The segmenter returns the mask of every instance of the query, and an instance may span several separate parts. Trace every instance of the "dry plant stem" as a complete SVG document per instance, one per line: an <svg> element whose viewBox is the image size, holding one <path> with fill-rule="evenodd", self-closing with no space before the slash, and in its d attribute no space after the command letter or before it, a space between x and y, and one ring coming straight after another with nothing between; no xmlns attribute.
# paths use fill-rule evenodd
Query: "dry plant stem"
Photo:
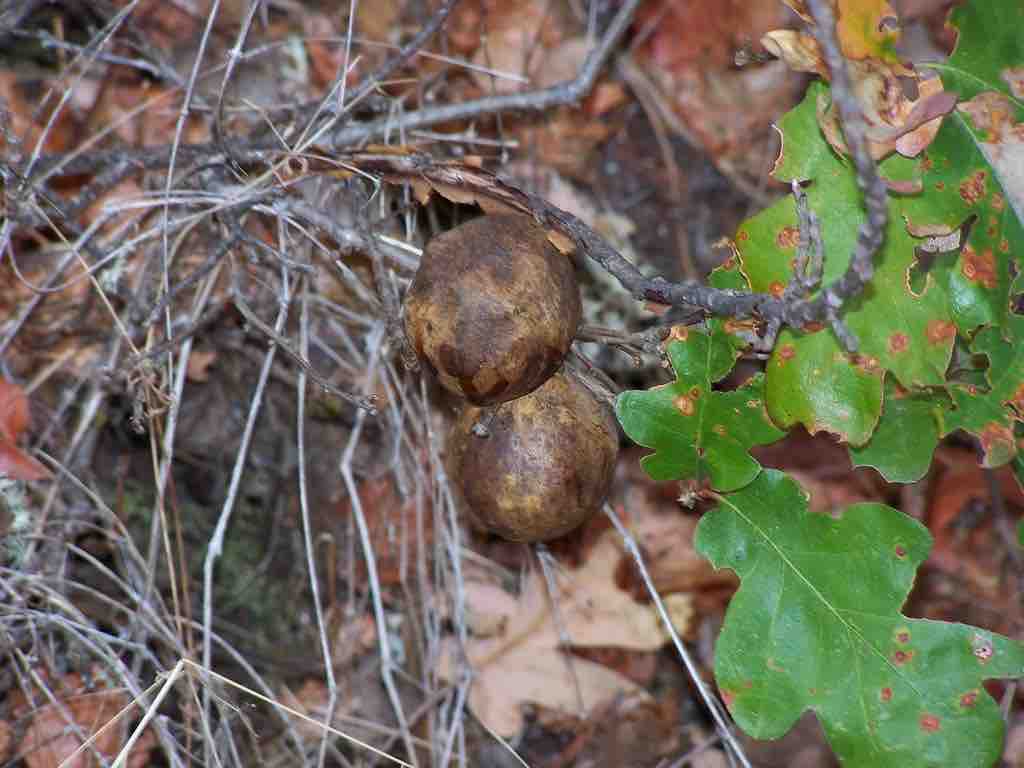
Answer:
<svg viewBox="0 0 1024 768"><path fill-rule="evenodd" d="M366 567L377 631L379 652L381 660L381 675L410 760L416 761L416 752L394 678L395 663L389 639L389 629L384 611L376 560L369 531L352 467L356 447L360 439L367 412L360 409L356 415L355 424L341 458L339 466L351 504L353 520L357 529ZM379 364L384 328L379 326L371 332L368 342L372 351L366 374L365 388L372 392L373 382Z"/></svg>
<svg viewBox="0 0 1024 768"><path fill-rule="evenodd" d="M25 673L32 681L36 689L41 691L49 706L60 714L65 732L70 731L82 745L87 745L93 758L98 761L102 761L102 756L93 745L91 740L82 729L82 725L74 718L63 701L58 699L52 689L40 676L29 660L20 649L14 648L14 655L22 667ZM37 708L36 702L29 698L33 708Z"/></svg>
<svg viewBox="0 0 1024 768"><path fill-rule="evenodd" d="M84 78L95 59L96 54L113 36L117 30L133 11L140 0L133 0L123 8L109 21L104 29L94 39L96 44L89 44L94 49L85 56L86 61L72 84L65 88L58 103L52 112L46 124L43 128L23 172L24 179L28 180L35 164L39 158L43 147L58 118L74 91ZM19 194L25 191L23 184ZM48 99L49 93L44 98L44 102ZM75 57L76 64L80 57Z"/></svg>
<svg viewBox="0 0 1024 768"><path fill-rule="evenodd" d="M627 28L640 0L625 0L596 47L588 55L579 73L574 79L534 92L492 96L457 104L424 108L405 114L399 118L385 118L367 123L342 127L330 137L330 146L342 149L400 130L408 130L477 117L484 114L495 114L512 111L527 112L543 112L553 107L575 104L588 94L596 81L598 75Z"/></svg>
<svg viewBox="0 0 1024 768"><path fill-rule="evenodd" d="M203 603L203 642L202 665L204 670L211 671L212 655L213 590L213 572L215 563L222 553L225 534L233 512L245 465L249 447L263 398L263 393L274 361L277 345L271 343L266 354L253 395L247 419L240 442L226 498L216 526L210 540L204 562ZM274 329L280 335L284 329L291 300L290 279L286 271L282 270L280 306ZM208 726L210 718L211 690L208 684L203 687L202 718L204 727ZM210 764L211 738L204 739L204 757L206 764Z"/></svg>
<svg viewBox="0 0 1024 768"><path fill-rule="evenodd" d="M562 652L562 660L572 680L575 694L578 714L582 717L586 714L586 709L579 680L571 651L572 642L559 606L559 596L561 592L558 587L557 580L557 571L558 565L545 544L541 543L536 546L536 554L542 571L553 622L557 632Z"/></svg>
<svg viewBox="0 0 1024 768"><path fill-rule="evenodd" d="M350 104L358 104L374 89L378 88L388 77L411 59L416 56L426 43L441 29L459 0L447 0L435 11L418 33L382 64L377 70L363 80L351 95L349 99ZM339 76L344 78L344 70ZM345 107L343 98L341 107Z"/></svg>
<svg viewBox="0 0 1024 768"><path fill-rule="evenodd" d="M320 744L317 763L318 768L323 768L328 744L326 725L332 724L338 701L337 685L331 651L320 598L318 571L316 563L309 509L306 469L305 436L306 372L300 368L297 392L297 443L299 496L307 567L318 633L320 639L329 696L324 717L325 728ZM302 280L300 318L300 355L308 360L309 348L309 301L308 280ZM333 580L336 574L328 571L326 579Z"/></svg>
<svg viewBox="0 0 1024 768"><path fill-rule="evenodd" d="M676 631L661 599L652 581L637 544L612 507L607 502L604 506L604 511L620 535L627 550L632 557L647 591L657 609L663 625L700 695L711 715L718 733L733 755L743 768L752 768L742 748L732 732L727 716L718 700L709 689L701 676L695 663Z"/></svg>
<svg viewBox="0 0 1024 768"><path fill-rule="evenodd" d="M208 11L207 22L200 40L195 59L185 90L175 127L175 131L165 177L164 196L165 200L162 211L162 247L160 252L161 286L164 295L170 294L169 258L169 229L168 224L170 215L171 195L177 152L188 115L196 83L212 30L220 8L220 0L213 0ZM164 310L164 336L168 339L173 338L171 310L169 304ZM173 380L173 359L167 354L168 380ZM204 757L209 756L204 749Z"/></svg>
<svg viewBox="0 0 1024 768"><path fill-rule="evenodd" d="M888 202L886 185L880 176L867 144L865 119L853 90L845 60L839 48L835 27L836 23L832 8L827 0L807 0L807 6L817 25L813 31L821 47L832 78L832 98L838 109L844 134L856 171L858 185L864 197L867 216L858 233L857 241L846 273L826 288L821 296L827 310L828 318L840 340L850 352L857 351L857 341L838 319L838 311L846 299L858 294L874 275L874 257L882 245L888 218Z"/></svg>
<svg viewBox="0 0 1024 768"><path fill-rule="evenodd" d="M264 0L250 0L248 9L244 20L239 29L235 44L228 52L228 60L221 86L219 90L212 128L214 142L221 150L228 159L230 166L238 173L241 168L234 157L230 146L224 141L223 120L224 98L236 66L242 55L242 50L257 11L262 4Z"/></svg>
<svg viewBox="0 0 1024 768"><path fill-rule="evenodd" d="M576 78L539 91L483 98L459 104L425 108L404 114L399 120L389 116L375 121L345 126L331 137L331 146L343 148L388 135L395 130L404 131L452 121L509 111L542 112L556 106L574 104L587 95L614 48L628 27L640 0L627 0L619 10L598 44L588 56ZM205 159L209 161L224 162L228 159L216 143L200 145L181 145L177 139L171 149L160 151L123 149L92 152L87 157L70 153L46 158L44 176L59 167L64 175L89 173L115 162L129 162L138 170L166 167L177 156ZM232 145L231 150L239 163L271 165L281 145L276 139ZM376 86L381 78L375 74L366 81ZM398 61L402 51L395 57L397 67L409 57ZM354 96L350 101L350 107L357 101ZM359 88L355 94L363 99ZM194 83L190 80L189 94Z"/></svg>

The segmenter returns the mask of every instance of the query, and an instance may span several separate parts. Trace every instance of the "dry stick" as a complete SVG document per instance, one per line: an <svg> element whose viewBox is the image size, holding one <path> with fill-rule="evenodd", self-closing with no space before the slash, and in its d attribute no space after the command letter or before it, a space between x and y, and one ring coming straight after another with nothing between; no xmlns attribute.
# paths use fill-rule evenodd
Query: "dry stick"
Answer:
<svg viewBox="0 0 1024 768"><path fill-rule="evenodd" d="M40 678L37 668L33 667L31 662L19 648L14 648L14 655L36 687L42 694L52 711L56 711L63 722L62 730L64 734L71 735L83 744L87 744L93 758L101 762L103 757L95 747L83 730L82 725L72 714L65 701L58 700L47 682ZM40 709L34 700L28 699L33 709Z"/></svg>
<svg viewBox="0 0 1024 768"><path fill-rule="evenodd" d="M236 172L241 168L231 151L231 147L225 141L223 129L223 111L225 95L236 66L242 55L242 50L257 11L264 0L250 0L249 7L245 18L239 29L235 44L228 52L228 61L223 79L218 94L212 129L214 143L218 146L228 160L229 164L235 168Z"/></svg>
<svg viewBox="0 0 1024 768"><path fill-rule="evenodd" d="M164 295L170 294L169 255L169 232L170 204L176 157L200 68L214 24L219 12L220 0L213 0L188 81L176 123L166 174L164 189L164 203L162 211L162 233L160 253L161 288ZM164 312L164 338L169 339L173 338L171 308L168 304ZM173 357L169 352L166 358L168 380L174 380ZM209 702L208 689L204 688L204 716L209 716ZM204 637L204 666L209 667L209 660L207 654L209 647L208 637ZM210 742L204 739L204 761L208 762L210 755ZM204 596L204 601L208 603L213 599L208 592ZM231 514L225 506L226 516ZM206 562L210 562L211 549ZM212 581L212 564L210 577Z"/></svg>
<svg viewBox="0 0 1024 768"><path fill-rule="evenodd" d="M271 343L264 358L234 465L227 495L216 526L209 543L204 563L203 608L203 646L202 663L204 670L211 671L212 655L212 643L211 638L213 615L213 571L216 561L221 555L227 527L233 512L243 473L250 443L263 398L263 394L275 357L277 345ZM284 330L291 299L288 273L282 269L282 294L280 298L280 307L274 328L278 335ZM210 713L210 688L208 684L203 690L203 727L208 730ZM212 738L208 733L208 738L204 739L204 759L206 764L210 765L210 749Z"/></svg>
<svg viewBox="0 0 1024 768"><path fill-rule="evenodd" d="M458 0L446 0L414 37L381 65L377 70L363 80L350 97L347 107L344 102L344 89L341 93L341 110L323 127L314 134L313 141L336 123L346 109L358 103L392 74L396 70L413 58L444 24ZM332 84L325 99L317 109L310 122L302 133L304 137L310 135L312 127L336 86ZM346 40L346 50L345 63L337 77L341 79L343 90L347 74L352 29L350 28ZM350 19L355 17L353 12Z"/></svg>
<svg viewBox="0 0 1024 768"><path fill-rule="evenodd" d="M398 723L409 759L416 763L416 753L411 735L393 675L395 664L393 657L384 610L376 559L358 488L355 482L352 466L353 457L360 438L367 411L361 409L357 413L354 427L338 465L351 501L352 517L357 529L366 567L377 631L379 652L381 659L381 674L390 702ZM372 351L367 368L365 388L371 389L380 358L384 329L378 325L371 334L368 341Z"/></svg>
<svg viewBox="0 0 1024 768"><path fill-rule="evenodd" d="M122 9L108 22L106 26L96 37L95 50L86 56L86 62L72 84L65 88L59 101L42 130L30 157L22 173L24 179L23 184L19 189L19 194L24 191L24 181L28 181L31 172L40 156L44 145L59 116L74 90L84 78L101 47L107 43L140 1L132 0L129 4ZM76 56L76 62L80 57Z"/></svg>
<svg viewBox="0 0 1024 768"><path fill-rule="evenodd" d="M442 538L447 546L448 561L451 569L451 588L448 593L454 595L452 620L455 627L462 669L460 673L459 692L471 685L473 672L468 666L465 648L468 642L468 627L466 621L466 598L461 556L462 551L461 532L457 510L442 458L442 443L434 429L426 378L420 376L420 399L423 409L423 421L425 428L429 463L433 469L432 476L435 493L434 510L441 509L446 513L440 518L444 525ZM457 734L462 735L464 728L461 717L452 722L449 733L453 738ZM424 626L440 630L429 622L429 616L424 616ZM462 711L463 702L458 704L457 713ZM434 634L435 643L440 642ZM438 526L438 516L434 523Z"/></svg>
<svg viewBox="0 0 1024 768"><path fill-rule="evenodd" d="M613 509L609 504L605 502L604 511L620 535L625 546L632 558L648 593L655 605L662 622L702 699L709 710L717 730L723 741L732 751L736 758L744 768L751 768L750 764L728 723L727 715L723 711L721 705L709 689L700 674L696 664L678 635L659 595L652 581L636 542Z"/></svg>
<svg viewBox="0 0 1024 768"><path fill-rule="evenodd" d="M576 668L573 659L571 637L559 606L559 598L562 592L557 583L556 560L543 542L536 545L535 552L540 565L547 592L546 596L548 601L553 623L559 639L562 661L572 681L575 695L578 714L583 718L587 712Z"/></svg>
<svg viewBox="0 0 1024 768"><path fill-rule="evenodd" d="M852 352L857 350L857 340L844 326L837 314L845 299L858 294L874 275L874 257L882 245L888 218L888 200L886 186L871 155L866 137L866 124L861 108L853 91L848 69L837 40L835 19L832 8L826 0L807 0L807 5L816 23L814 34L821 47L832 78L832 98L838 109L843 132L855 167L858 185L864 197L867 216L859 230L856 244L846 273L822 292L827 316L837 336L847 349Z"/></svg>
<svg viewBox="0 0 1024 768"><path fill-rule="evenodd" d="M306 379L306 370L300 368L298 375L297 398L297 444L299 495L307 569L309 578L318 633L320 638L329 695L323 723L325 727L332 723L338 700L337 686L330 644L322 609L309 510L305 447ZM309 354L309 300L308 280L304 279L302 285L300 316L300 354L307 359ZM327 732L325 729L321 741L318 756L317 768L323 768L327 750ZM329 582L337 576L333 571L328 571L325 576Z"/></svg>
<svg viewBox="0 0 1024 768"><path fill-rule="evenodd" d="M640 0L626 0L615 16L598 44L588 55L579 73L574 79L537 91L493 96L456 104L421 109L404 115L397 120L390 117L362 124L343 127L330 137L331 146L342 149L385 135L396 129L408 130L490 114L513 111L542 112L553 107L575 104L589 93L612 51L625 32Z"/></svg>

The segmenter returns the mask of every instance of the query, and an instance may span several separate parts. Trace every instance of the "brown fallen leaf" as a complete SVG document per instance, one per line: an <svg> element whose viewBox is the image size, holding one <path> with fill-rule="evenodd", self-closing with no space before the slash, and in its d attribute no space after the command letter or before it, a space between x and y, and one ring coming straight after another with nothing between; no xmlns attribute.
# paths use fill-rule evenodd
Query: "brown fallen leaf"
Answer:
<svg viewBox="0 0 1024 768"><path fill-rule="evenodd" d="M38 705L47 700L40 691L35 691L36 707L29 703L20 690L11 697L11 713L18 718L30 718L18 747L27 768L90 768L97 764L92 750L110 761L124 748L127 737L127 719L104 728L131 700L126 690L112 688L89 691L80 673L70 673L47 683L57 702ZM149 763L149 754L156 743L155 733L147 729L135 745L127 762L128 768L138 768ZM86 738L96 735L89 748L71 757L85 741L79 734ZM36 673L44 681L49 677L45 670L39 668ZM98 666L92 672L91 677L102 679Z"/></svg>
<svg viewBox="0 0 1024 768"><path fill-rule="evenodd" d="M518 600L490 583L466 581L465 596L472 627L485 626L488 636L470 638L465 651L474 675L468 706L487 726L503 736L514 736L523 725L522 705L529 703L568 713L584 715L616 695L647 696L635 683L602 665L580 658L568 659L561 649L559 626L563 627L572 647L615 647L642 651L659 649L668 639L653 608L636 602L614 582L614 571L623 553L616 532L607 530L595 544L581 569L556 573L555 618L542 574L536 569L528 577ZM442 676L450 680L456 676L458 652L455 641L449 641L443 653ZM676 630L685 631L689 616L685 598L677 596L675 610L681 624Z"/></svg>
<svg viewBox="0 0 1024 768"><path fill-rule="evenodd" d="M16 441L28 426L29 414L28 398L20 387L0 378L0 477L7 477L18 480L36 480L50 477L50 472L41 463L26 453L17 446Z"/></svg>

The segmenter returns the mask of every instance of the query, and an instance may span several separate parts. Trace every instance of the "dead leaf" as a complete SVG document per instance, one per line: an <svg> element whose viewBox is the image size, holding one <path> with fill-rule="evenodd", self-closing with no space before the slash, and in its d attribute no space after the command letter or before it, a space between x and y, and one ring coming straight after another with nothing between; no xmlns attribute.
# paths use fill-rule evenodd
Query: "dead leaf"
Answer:
<svg viewBox="0 0 1024 768"><path fill-rule="evenodd" d="M563 18L553 4L543 0L484 0L485 11L481 17L480 33L484 33L483 43L477 50L473 60L478 67L489 71L509 74L517 77L504 77L475 69L471 74L484 93L509 94L537 87L530 80L543 74L549 52L560 44L565 35Z"/></svg>
<svg viewBox="0 0 1024 768"><path fill-rule="evenodd" d="M522 704L531 703L567 713L585 714L617 694L645 697L644 691L625 677L597 663L578 658L568 659L560 649L559 624L565 631L573 648L611 647L644 651L658 650L668 639L653 608L639 603L615 584L614 570L622 554L617 534L609 529L597 541L580 570L559 572L556 576L558 622L554 616L543 577L537 569L530 574L517 601L495 592L493 583L466 581L467 612L478 627L483 620L488 630L503 627L498 633L470 639L465 650L475 678L468 700L473 713L499 734L512 737L522 727ZM442 675L452 680L457 668L456 643L450 641L443 656ZM681 619L688 619L684 611L677 611Z"/></svg>
<svg viewBox="0 0 1024 768"><path fill-rule="evenodd" d="M204 350L193 350L190 355L187 363L186 378L190 381L200 383L208 381L209 377L209 369L216 360L218 355L216 349L211 348Z"/></svg>
<svg viewBox="0 0 1024 768"><path fill-rule="evenodd" d="M866 135L873 158L880 159L896 151L907 157L914 157L929 146L938 132L942 117L950 112L956 104L956 95L944 92L939 78L925 79L902 63L893 50L900 33L895 12L886 0L834 0L839 44L846 58L854 95L861 107L867 126ZM828 80L830 75L817 41L811 34L790 30L774 30L761 39L766 48L786 62L794 70L815 73ZM824 94L817 103L818 121L828 141L837 152L845 154L847 150L835 104ZM785 0L789 5L809 23L813 23L802 0ZM919 98L909 99L901 81L904 77L914 80Z"/></svg>
<svg viewBox="0 0 1024 768"><path fill-rule="evenodd" d="M962 578L965 585L978 594L983 594L993 599L1002 596L1001 581L1001 558L995 554L1005 550L1005 544L1000 539L992 523L992 513L988 508L991 498L985 469L981 468L973 451L946 447L936 454L936 463L945 467L930 490L930 500L926 521L935 541L928 560L929 564L945 572ZM1024 494L1007 466L996 471L1005 504L1012 510L1024 509Z"/></svg>
<svg viewBox="0 0 1024 768"><path fill-rule="evenodd" d="M38 461L24 452L17 446L16 441L28 426L29 420L29 408L28 399L21 388L0 377L0 477L7 477L18 480L36 480L50 477L51 473Z"/></svg>
<svg viewBox="0 0 1024 768"><path fill-rule="evenodd" d="M100 689L89 692L80 673L70 673L48 683L58 703L33 707L20 691L11 697L11 712L18 718L29 717L30 721L17 748L24 756L26 768L53 768L59 765L69 768L89 768L97 764L89 748L68 760L84 742L79 733L86 738L98 733L91 746L107 760L113 760L125 745L127 734L127 719L100 732L131 700L123 689ZM134 747L128 763L132 768L148 764L149 753L156 743L154 734L148 729ZM101 670L97 667L91 671L91 678L102 679ZM45 670L39 668L36 673L45 681L49 676ZM48 700L37 692L37 703Z"/></svg>
<svg viewBox="0 0 1024 768"><path fill-rule="evenodd" d="M278 697L280 703L307 716L320 723L324 723L331 694L325 683L317 679L310 678L305 680L296 691L284 685ZM358 700L347 686L340 686L341 692L334 713L334 719L330 724L334 729L349 732L347 717L358 705ZM293 722L297 732L304 738L311 740L318 740L324 735L324 727L300 718L295 718Z"/></svg>
<svg viewBox="0 0 1024 768"><path fill-rule="evenodd" d="M424 517L421 536L415 496L405 499L400 497L394 483L388 476L377 480L367 480L359 487L360 499L370 535L381 585L390 586L401 584L404 577L414 574L419 551L423 548L429 561L432 556L434 526L429 521L429 517ZM347 498L337 505L336 520L346 520L352 511ZM365 577L365 565L360 558L361 576ZM427 516L427 510L421 509L422 515Z"/></svg>

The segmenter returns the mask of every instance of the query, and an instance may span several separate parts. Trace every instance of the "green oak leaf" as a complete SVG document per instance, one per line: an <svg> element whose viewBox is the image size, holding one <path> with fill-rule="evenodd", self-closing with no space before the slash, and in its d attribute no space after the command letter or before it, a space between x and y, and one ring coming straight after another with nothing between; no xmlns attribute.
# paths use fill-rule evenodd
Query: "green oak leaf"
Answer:
<svg viewBox="0 0 1024 768"><path fill-rule="evenodd" d="M957 429L968 432L978 438L983 452L982 465L988 467L997 467L1008 463L1018 455L1019 442L1014 429L1024 418L1024 315L1009 314L1003 329L988 326L978 332L970 347L972 352L987 357L989 366L985 374L986 388L971 384L952 384L949 389L953 402L953 408L940 411L940 425L943 436Z"/></svg>
<svg viewBox="0 0 1024 768"><path fill-rule="evenodd" d="M1024 20L1024 5L1008 0L967 3L951 12L950 25L959 32L955 50L945 65L924 64L939 71L944 88L957 94L960 102L956 110L944 119L936 139L919 158L924 194L905 200L901 208L910 231L932 234L956 230L968 219L973 220L959 258L941 260L932 275L948 292L957 325L964 335L980 325L1003 323L1007 310L1012 258L1024 250L1024 231L1020 222L1024 212L1024 181L1019 172L1024 156L1024 143L1020 139L1024 107L1020 97L1024 74L1024 37L1019 33Z"/></svg>
<svg viewBox="0 0 1024 768"><path fill-rule="evenodd" d="M881 415L884 371L854 362L841 350L832 334L823 332L806 334L784 331L777 342L766 368L766 395L770 416L776 423L785 428L801 423L811 434L823 431L837 435L841 440L852 445L863 445L869 440Z"/></svg>
<svg viewBox="0 0 1024 768"><path fill-rule="evenodd" d="M692 328L678 326L666 350L676 375L675 381L643 391L628 391L619 395L616 402L616 414L626 434L637 444L656 450L641 460L642 466L653 479L660 481L679 479L696 489L708 484L720 491L735 490L752 481L760 470L760 465L749 453L750 446L775 442L786 434L769 421L764 403L763 376L758 374L736 390L725 392L714 391L712 385L723 378L732 369L737 353L724 332L709 335Z"/></svg>
<svg viewBox="0 0 1024 768"><path fill-rule="evenodd" d="M946 398L940 393L924 390L912 391L902 390L891 378L887 381L882 415L869 442L860 447L850 447L849 451L853 465L873 467L890 483L911 483L921 479L929 469L934 451L939 441L939 427L935 410L943 405Z"/></svg>
<svg viewBox="0 0 1024 768"><path fill-rule="evenodd" d="M734 569L742 583L730 604L715 650L715 675L718 686L738 725L755 738L779 738L808 708L816 712L832 748L848 768L911 768L944 765L990 767L1000 754L1004 726L998 707L981 684L987 679L1024 676L1024 646L1003 636L967 625L908 618L899 611L932 544L928 531L918 522L883 504L853 504L838 518L808 512L806 493L790 478L776 470L766 470L746 488L726 496L698 525L695 547L717 567Z"/></svg>
<svg viewBox="0 0 1024 768"><path fill-rule="evenodd" d="M731 318L710 317L707 323L713 337L721 337L734 349L737 355L749 346L754 333L754 327L752 321L741 321ZM708 275L708 284L716 289L750 292L750 284L743 273L738 258L729 258Z"/></svg>
<svg viewBox="0 0 1024 768"><path fill-rule="evenodd" d="M944 65L928 64L922 65L939 70L944 87L956 92L961 99L969 99L988 91L998 91L1010 98L1020 110L1024 110L1024 103L1021 99L1021 68L1024 64L1024 40L1019 33L1024 26L1024 6L1017 0L974 0L952 10L947 24L958 31L958 39L952 55Z"/></svg>
<svg viewBox="0 0 1024 768"><path fill-rule="evenodd" d="M810 431L826 430L857 446L867 442L881 411L883 373L890 370L904 387L942 386L956 331L944 286L927 280L921 290L912 290L907 272L915 262L917 241L908 231L898 207L903 197L890 195L890 216L883 248L876 256L876 276L862 294L845 305L842 318L859 339L859 359L851 360L828 328L816 333L783 332L776 345L768 371L767 396L770 415L782 426L800 422ZM818 126L816 107L819 98L827 98L829 88L818 82L810 87L804 101L781 120L784 147L772 175L781 180L811 180L806 190L810 207L819 218L826 253L823 282L828 285L846 270L865 211L852 167L832 150ZM798 231L795 203L788 197L743 223L734 240L753 290L779 294L791 280ZM879 165L884 178L912 183L920 177L917 163L894 155ZM824 388L818 381L830 381L843 385L827 398L812 390Z"/></svg>

